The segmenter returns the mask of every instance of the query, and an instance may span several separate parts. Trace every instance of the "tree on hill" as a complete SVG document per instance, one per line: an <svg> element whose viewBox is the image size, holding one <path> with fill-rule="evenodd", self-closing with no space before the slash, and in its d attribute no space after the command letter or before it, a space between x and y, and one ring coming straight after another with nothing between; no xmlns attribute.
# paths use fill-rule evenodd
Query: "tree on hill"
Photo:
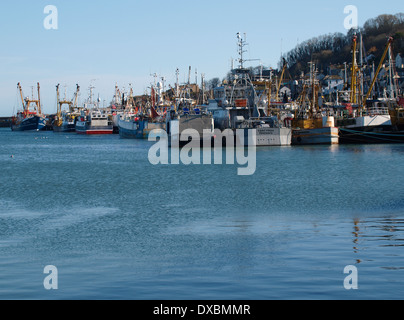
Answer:
<svg viewBox="0 0 404 320"><path fill-rule="evenodd" d="M404 13L399 13L395 15L390 15L384 14L369 20L358 30L351 29L346 35L339 33L324 35L310 39L302 43L284 55L288 65L290 73L295 77L299 77L302 72L307 74L309 67L308 62L313 61L320 70L327 70L328 65L341 65L345 63L350 63L352 59L352 41L355 34L362 33L363 42L367 50L365 56L373 55L376 61L380 60L388 39L391 35L394 38L393 49L394 54L404 53Z"/></svg>

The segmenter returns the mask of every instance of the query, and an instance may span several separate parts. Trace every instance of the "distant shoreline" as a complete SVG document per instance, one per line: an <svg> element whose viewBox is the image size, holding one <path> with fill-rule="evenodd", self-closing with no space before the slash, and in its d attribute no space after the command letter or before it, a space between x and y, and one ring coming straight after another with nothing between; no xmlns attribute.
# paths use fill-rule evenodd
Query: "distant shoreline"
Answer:
<svg viewBox="0 0 404 320"><path fill-rule="evenodd" d="M0 117L0 128L9 128L11 127L11 123L12 117Z"/></svg>

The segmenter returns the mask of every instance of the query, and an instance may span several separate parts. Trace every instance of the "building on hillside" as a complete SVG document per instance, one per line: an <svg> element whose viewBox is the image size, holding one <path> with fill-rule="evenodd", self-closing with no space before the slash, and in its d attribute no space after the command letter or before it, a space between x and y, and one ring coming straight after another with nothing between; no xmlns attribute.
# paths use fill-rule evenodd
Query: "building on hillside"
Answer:
<svg viewBox="0 0 404 320"><path fill-rule="evenodd" d="M292 90L286 86L285 86L281 88L279 92L279 96L282 100L283 99L287 98L288 100L292 98Z"/></svg>
<svg viewBox="0 0 404 320"><path fill-rule="evenodd" d="M345 66L343 65L330 65L328 68L327 73L328 75L333 76L341 76L339 77L344 78L345 72Z"/></svg>
<svg viewBox="0 0 404 320"><path fill-rule="evenodd" d="M329 75L324 78L322 82L323 90L323 94L327 95L331 93L334 93L338 91L342 91L344 88L344 81L342 77L338 75Z"/></svg>

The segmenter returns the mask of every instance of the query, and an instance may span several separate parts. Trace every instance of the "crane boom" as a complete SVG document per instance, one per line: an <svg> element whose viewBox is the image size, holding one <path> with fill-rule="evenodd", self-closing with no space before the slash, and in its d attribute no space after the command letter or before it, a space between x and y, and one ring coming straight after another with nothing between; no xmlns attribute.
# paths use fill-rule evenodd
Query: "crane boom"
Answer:
<svg viewBox="0 0 404 320"><path fill-rule="evenodd" d="M77 83L76 85L76 91L74 95L74 101L73 108L76 108L77 106L78 99L78 95L80 90L80 87Z"/></svg>
<svg viewBox="0 0 404 320"><path fill-rule="evenodd" d="M22 88L20 83L20 81L17 85L18 88L20 93L22 105L23 105L23 109L25 110L24 100Z"/></svg>
<svg viewBox="0 0 404 320"><path fill-rule="evenodd" d="M57 115L59 120L61 117L61 109L60 98L60 94L59 89L60 85L59 83L56 87L57 95Z"/></svg>
<svg viewBox="0 0 404 320"><path fill-rule="evenodd" d="M370 95L372 91L378 76L382 67L383 63L385 59L389 49L391 46L393 42L393 38L391 37L390 37L387 44L381 59L378 67L376 71L369 89L368 92L363 101L363 107L367 106L366 105L366 102Z"/></svg>
<svg viewBox="0 0 404 320"><path fill-rule="evenodd" d="M281 76L277 87L276 98L277 103L279 100L279 93L280 89L283 79L287 66L286 60L284 58L283 61L283 66Z"/></svg>
<svg viewBox="0 0 404 320"><path fill-rule="evenodd" d="M350 100L351 104L356 104L356 96L357 76L357 63L356 59L357 41L357 36L355 35L353 39L353 47L352 60L351 79L351 93Z"/></svg>
<svg viewBox="0 0 404 320"><path fill-rule="evenodd" d="M41 110L41 106L40 91L40 85L38 81L37 85L38 95L37 107L38 105L38 113L41 114L42 114Z"/></svg>

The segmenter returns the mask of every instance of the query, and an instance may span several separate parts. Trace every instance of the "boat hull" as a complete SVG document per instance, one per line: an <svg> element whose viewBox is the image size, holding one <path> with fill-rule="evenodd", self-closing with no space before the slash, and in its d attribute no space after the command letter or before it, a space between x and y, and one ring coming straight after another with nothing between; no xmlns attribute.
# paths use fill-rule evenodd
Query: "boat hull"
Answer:
<svg viewBox="0 0 404 320"><path fill-rule="evenodd" d="M101 129L103 128L89 128L91 129L81 130L77 130L76 128L76 133L86 135L102 135L113 134L113 128L109 129L110 128Z"/></svg>
<svg viewBox="0 0 404 320"><path fill-rule="evenodd" d="M325 128L307 129L303 129L293 130L292 137L292 145L332 145L339 144L339 129L335 127L323 127Z"/></svg>
<svg viewBox="0 0 404 320"><path fill-rule="evenodd" d="M76 125L75 129L76 133L86 135L102 135L113 134L113 126L92 126L87 123L83 124L78 122Z"/></svg>
<svg viewBox="0 0 404 320"><path fill-rule="evenodd" d="M148 139L152 136L157 136L165 133L165 123L151 123L146 120L141 120L137 121L133 120L119 120L119 134L121 138L128 139Z"/></svg>
<svg viewBox="0 0 404 320"><path fill-rule="evenodd" d="M75 124L73 123L71 124L62 124L62 126L53 126L53 131L56 132L60 132L64 133L71 132L75 132L76 128Z"/></svg>
<svg viewBox="0 0 404 320"><path fill-rule="evenodd" d="M339 128L340 144L369 144L392 143L404 143L404 132L396 131L392 123L390 115L386 114L382 115L366 116L343 120L339 122ZM343 125L345 121L353 123L351 124Z"/></svg>
<svg viewBox="0 0 404 320"><path fill-rule="evenodd" d="M24 119L19 123L17 124L12 124L11 127L12 131L40 131L45 129L46 125L46 119L43 117L37 116L36 116Z"/></svg>
<svg viewBox="0 0 404 320"><path fill-rule="evenodd" d="M292 130L289 128L256 128L256 147L277 146L290 146L292 137ZM236 129L239 130L244 130L244 146L249 146L249 138L248 140L249 129ZM236 133L236 145L243 145L239 139Z"/></svg>
<svg viewBox="0 0 404 320"><path fill-rule="evenodd" d="M375 144L398 143L404 143L404 131L394 131L392 126L386 125L388 126L368 127L342 128L339 129L340 144Z"/></svg>
<svg viewBox="0 0 404 320"><path fill-rule="evenodd" d="M139 130L133 130L121 127L119 127L119 134L121 138L126 139L143 139L143 132Z"/></svg>
<svg viewBox="0 0 404 320"><path fill-rule="evenodd" d="M115 134L119 134L119 121L120 121L123 114L124 113L117 113L119 114L114 114L112 117L113 129L113 133Z"/></svg>
<svg viewBox="0 0 404 320"><path fill-rule="evenodd" d="M213 134L214 128L214 121L212 115L196 114L185 114L180 117L176 119L169 120L166 126L169 139L168 141L169 147L183 147L191 141L198 143L200 147L203 147L209 145L210 147L214 140L213 135L204 135L205 131L212 132ZM194 134L192 138L185 139L183 136L188 130L192 130L193 134Z"/></svg>

